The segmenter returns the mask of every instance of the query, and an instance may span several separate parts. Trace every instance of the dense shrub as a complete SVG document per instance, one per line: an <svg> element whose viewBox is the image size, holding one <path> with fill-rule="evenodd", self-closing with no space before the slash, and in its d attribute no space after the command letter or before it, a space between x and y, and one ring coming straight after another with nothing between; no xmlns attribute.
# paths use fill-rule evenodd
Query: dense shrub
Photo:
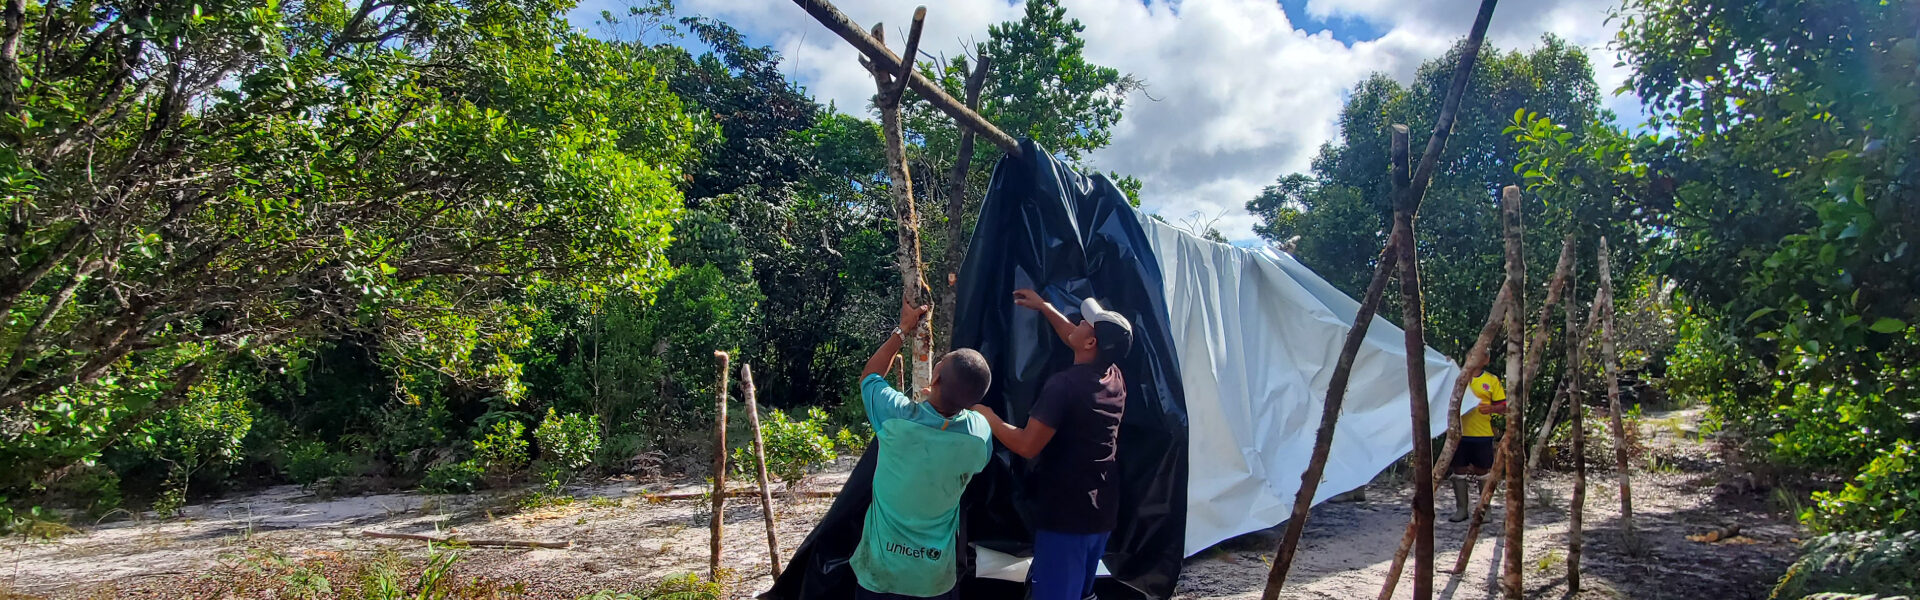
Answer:
<svg viewBox="0 0 1920 600"><path fill-rule="evenodd" d="M551 465L572 472L591 465L601 446L600 423L597 416L576 414L558 415L554 409L549 408L545 419L539 424L534 433L542 459Z"/></svg>
<svg viewBox="0 0 1920 600"><path fill-rule="evenodd" d="M1815 492L1812 497L1814 505L1801 516L1806 524L1818 531L1833 531L1890 528L1902 530L1920 530L1920 445L1903 441L1884 451L1857 474L1854 479L1837 492Z"/></svg>
<svg viewBox="0 0 1920 600"><path fill-rule="evenodd" d="M347 475L353 464L351 457L332 451L324 442L314 441L296 443L287 454L285 473L290 480L304 487L329 479Z"/></svg>
<svg viewBox="0 0 1920 600"><path fill-rule="evenodd" d="M525 437L525 426L516 420L502 419L494 423L489 432L480 439L473 442L475 458L488 477L509 481L528 464L528 443Z"/></svg>
<svg viewBox="0 0 1920 600"><path fill-rule="evenodd" d="M1829 534L1813 538L1804 543L1801 558L1792 565L1773 590L1771 598L1775 600L1793 600L1820 594L1839 594L1920 597L1920 531L1861 531Z"/></svg>
<svg viewBox="0 0 1920 600"><path fill-rule="evenodd" d="M477 489L484 474L483 468L472 458L464 461L442 463L430 466L422 479L421 488L426 491L436 493L471 493Z"/></svg>
<svg viewBox="0 0 1920 600"><path fill-rule="evenodd" d="M813 470L837 458L834 448L834 440L824 433L828 417L824 411L816 407L808 409L806 420L794 421L780 410L770 411L762 425L767 465L770 474L792 487L803 479ZM755 467L755 460L749 447L734 448L732 459L734 471L748 476Z"/></svg>

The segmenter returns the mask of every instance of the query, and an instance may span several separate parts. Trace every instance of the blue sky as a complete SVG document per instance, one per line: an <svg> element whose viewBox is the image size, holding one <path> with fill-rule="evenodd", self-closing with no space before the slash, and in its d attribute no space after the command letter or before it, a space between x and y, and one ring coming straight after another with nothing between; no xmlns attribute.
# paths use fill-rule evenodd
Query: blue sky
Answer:
<svg viewBox="0 0 1920 600"><path fill-rule="evenodd" d="M1479 0L1061 0L1070 16L1083 22L1089 60L1144 78L1149 88L1130 97L1110 146L1089 156L1092 167L1141 177L1143 208L1177 222L1209 222L1238 242L1255 239L1243 204L1280 175L1305 170L1316 148L1337 135L1337 114L1352 85L1376 70L1406 81L1421 62L1441 54L1468 29ZM717 17L737 27L755 43L772 46L783 54L782 68L823 102L834 102L842 111L864 115L873 84L856 63L857 53L788 0L677 0L679 13ZM1625 77L1606 45L1614 33L1605 16L1615 0L1509 0L1498 6L1488 39L1500 48L1530 48L1547 32L1589 49L1602 91L1611 92ZM1019 18L1023 5L1005 0L836 0L835 5L861 26L884 21L898 52L905 24L918 3L930 8L922 49L931 54L954 56L985 37L988 25ZM623 14L627 0L585 0L573 14L575 24L592 31L601 9ZM1638 101L1631 96L1604 100L1628 122L1640 122Z"/></svg>

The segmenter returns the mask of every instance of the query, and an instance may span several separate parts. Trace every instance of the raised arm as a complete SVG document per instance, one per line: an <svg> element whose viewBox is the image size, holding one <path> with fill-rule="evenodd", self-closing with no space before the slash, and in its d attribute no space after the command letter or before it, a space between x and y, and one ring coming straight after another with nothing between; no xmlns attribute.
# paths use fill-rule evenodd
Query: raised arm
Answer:
<svg viewBox="0 0 1920 600"><path fill-rule="evenodd" d="M904 336L915 330L922 317L930 310L926 305L915 307L903 301L900 315L899 326L868 360L861 375L863 381L868 375L879 374L884 375L904 343Z"/></svg>
<svg viewBox="0 0 1920 600"><path fill-rule="evenodd" d="M990 408L983 405L977 405L971 408L987 419L992 435L1003 445L1016 454L1028 459L1035 458L1057 432L1053 427L1031 416L1027 419L1027 427L1023 428L1014 426L1004 421Z"/></svg>
<svg viewBox="0 0 1920 600"><path fill-rule="evenodd" d="M1031 289L1019 289L1014 292L1015 305L1037 311L1044 317L1063 343L1068 343L1069 337L1074 327L1063 314Z"/></svg>

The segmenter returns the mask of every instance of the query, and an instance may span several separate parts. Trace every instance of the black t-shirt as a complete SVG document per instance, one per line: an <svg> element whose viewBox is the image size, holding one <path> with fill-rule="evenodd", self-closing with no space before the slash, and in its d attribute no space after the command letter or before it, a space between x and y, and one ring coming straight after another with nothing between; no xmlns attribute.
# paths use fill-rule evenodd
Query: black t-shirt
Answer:
<svg viewBox="0 0 1920 600"><path fill-rule="evenodd" d="M1115 528L1119 498L1117 467L1117 438L1125 407L1125 381L1118 367L1077 364L1048 378L1028 416L1054 428L1056 432L1037 457L1028 488L1037 501L1036 528L1062 533L1083 534L1108 532Z"/></svg>

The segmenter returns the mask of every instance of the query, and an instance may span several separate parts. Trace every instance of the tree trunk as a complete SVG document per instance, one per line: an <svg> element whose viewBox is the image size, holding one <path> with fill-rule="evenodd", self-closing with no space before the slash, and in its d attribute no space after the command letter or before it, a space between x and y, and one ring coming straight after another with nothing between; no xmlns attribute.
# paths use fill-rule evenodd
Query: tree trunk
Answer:
<svg viewBox="0 0 1920 600"><path fill-rule="evenodd" d="M1621 507L1621 520L1625 537L1630 548L1637 542L1633 518L1628 450L1629 438L1625 429L1619 391L1619 368L1615 342L1614 301L1608 244L1602 237L1599 248L1599 299L1595 301L1599 306L1602 329L1602 356L1607 384L1610 417L1614 443L1616 470L1619 482Z"/></svg>
<svg viewBox="0 0 1920 600"><path fill-rule="evenodd" d="M943 354L950 349L953 333L954 311L957 300L957 274L965 258L970 242L965 236L965 205L967 182L973 156L976 133L972 130L961 126L957 154L950 176L946 212L945 237L946 243L942 265L946 271L947 283L935 308L936 328L941 344L939 351ZM990 59L982 53L965 84L965 104L968 109L977 111L985 77L990 67Z"/></svg>
<svg viewBox="0 0 1920 600"><path fill-rule="evenodd" d="M756 461L758 492L763 506L769 551L772 578L779 579L781 571L781 562L776 530L776 519L769 487L764 445L764 440L757 408L756 390L749 365L743 363L740 372L744 396L748 410L749 422L753 437L753 450Z"/></svg>
<svg viewBox="0 0 1920 600"><path fill-rule="evenodd" d="M932 298L924 279L921 258L920 226L910 173L907 165L900 111L901 87L895 85L894 74L876 62L872 68L878 90L876 104L880 110L887 162L887 170L894 202L898 240L897 265L902 281L904 303L921 307ZM924 401L924 389L932 380L931 318L923 318L918 328L911 332L903 332L909 337L911 382L910 387L915 401ZM916 19L909 40L909 49L917 45L920 21ZM874 30L874 39L884 44L882 31L877 23ZM903 63L910 72L912 60L910 55Z"/></svg>
<svg viewBox="0 0 1920 600"><path fill-rule="evenodd" d="M719 360L719 379L717 387L714 439L710 526L710 562L709 581L718 581L723 544L722 539L724 514L726 463L726 408L729 354L723 351L715 351L714 355Z"/></svg>
<svg viewBox="0 0 1920 600"><path fill-rule="evenodd" d="M1470 384L1470 379L1463 376L1456 379L1449 401L1449 428L1441 452L1434 459L1432 486L1436 492L1451 473L1451 459L1457 450L1461 435L1461 410L1463 398ZM1504 283L1490 310L1487 321L1469 352L1462 367L1463 374L1482 369L1489 363L1489 349L1494 338L1503 329L1505 312L1510 295ZM1410 522L1391 562L1378 599L1390 600L1402 575L1405 561L1414 544L1416 535L1415 526Z"/></svg>
<svg viewBox="0 0 1920 600"><path fill-rule="evenodd" d="M1502 594L1510 600L1520 600L1523 594L1521 570L1524 552L1525 494L1520 444L1525 428L1525 408L1528 391L1524 368L1526 355L1524 321L1525 264L1523 251L1524 225L1521 215L1521 192L1517 186L1508 186L1503 190L1501 206L1507 265L1507 284L1516 291L1511 300L1511 307L1506 316L1508 341L1506 361L1509 380L1507 406L1506 432L1502 440L1504 475L1506 482L1505 557L1501 579Z"/></svg>

